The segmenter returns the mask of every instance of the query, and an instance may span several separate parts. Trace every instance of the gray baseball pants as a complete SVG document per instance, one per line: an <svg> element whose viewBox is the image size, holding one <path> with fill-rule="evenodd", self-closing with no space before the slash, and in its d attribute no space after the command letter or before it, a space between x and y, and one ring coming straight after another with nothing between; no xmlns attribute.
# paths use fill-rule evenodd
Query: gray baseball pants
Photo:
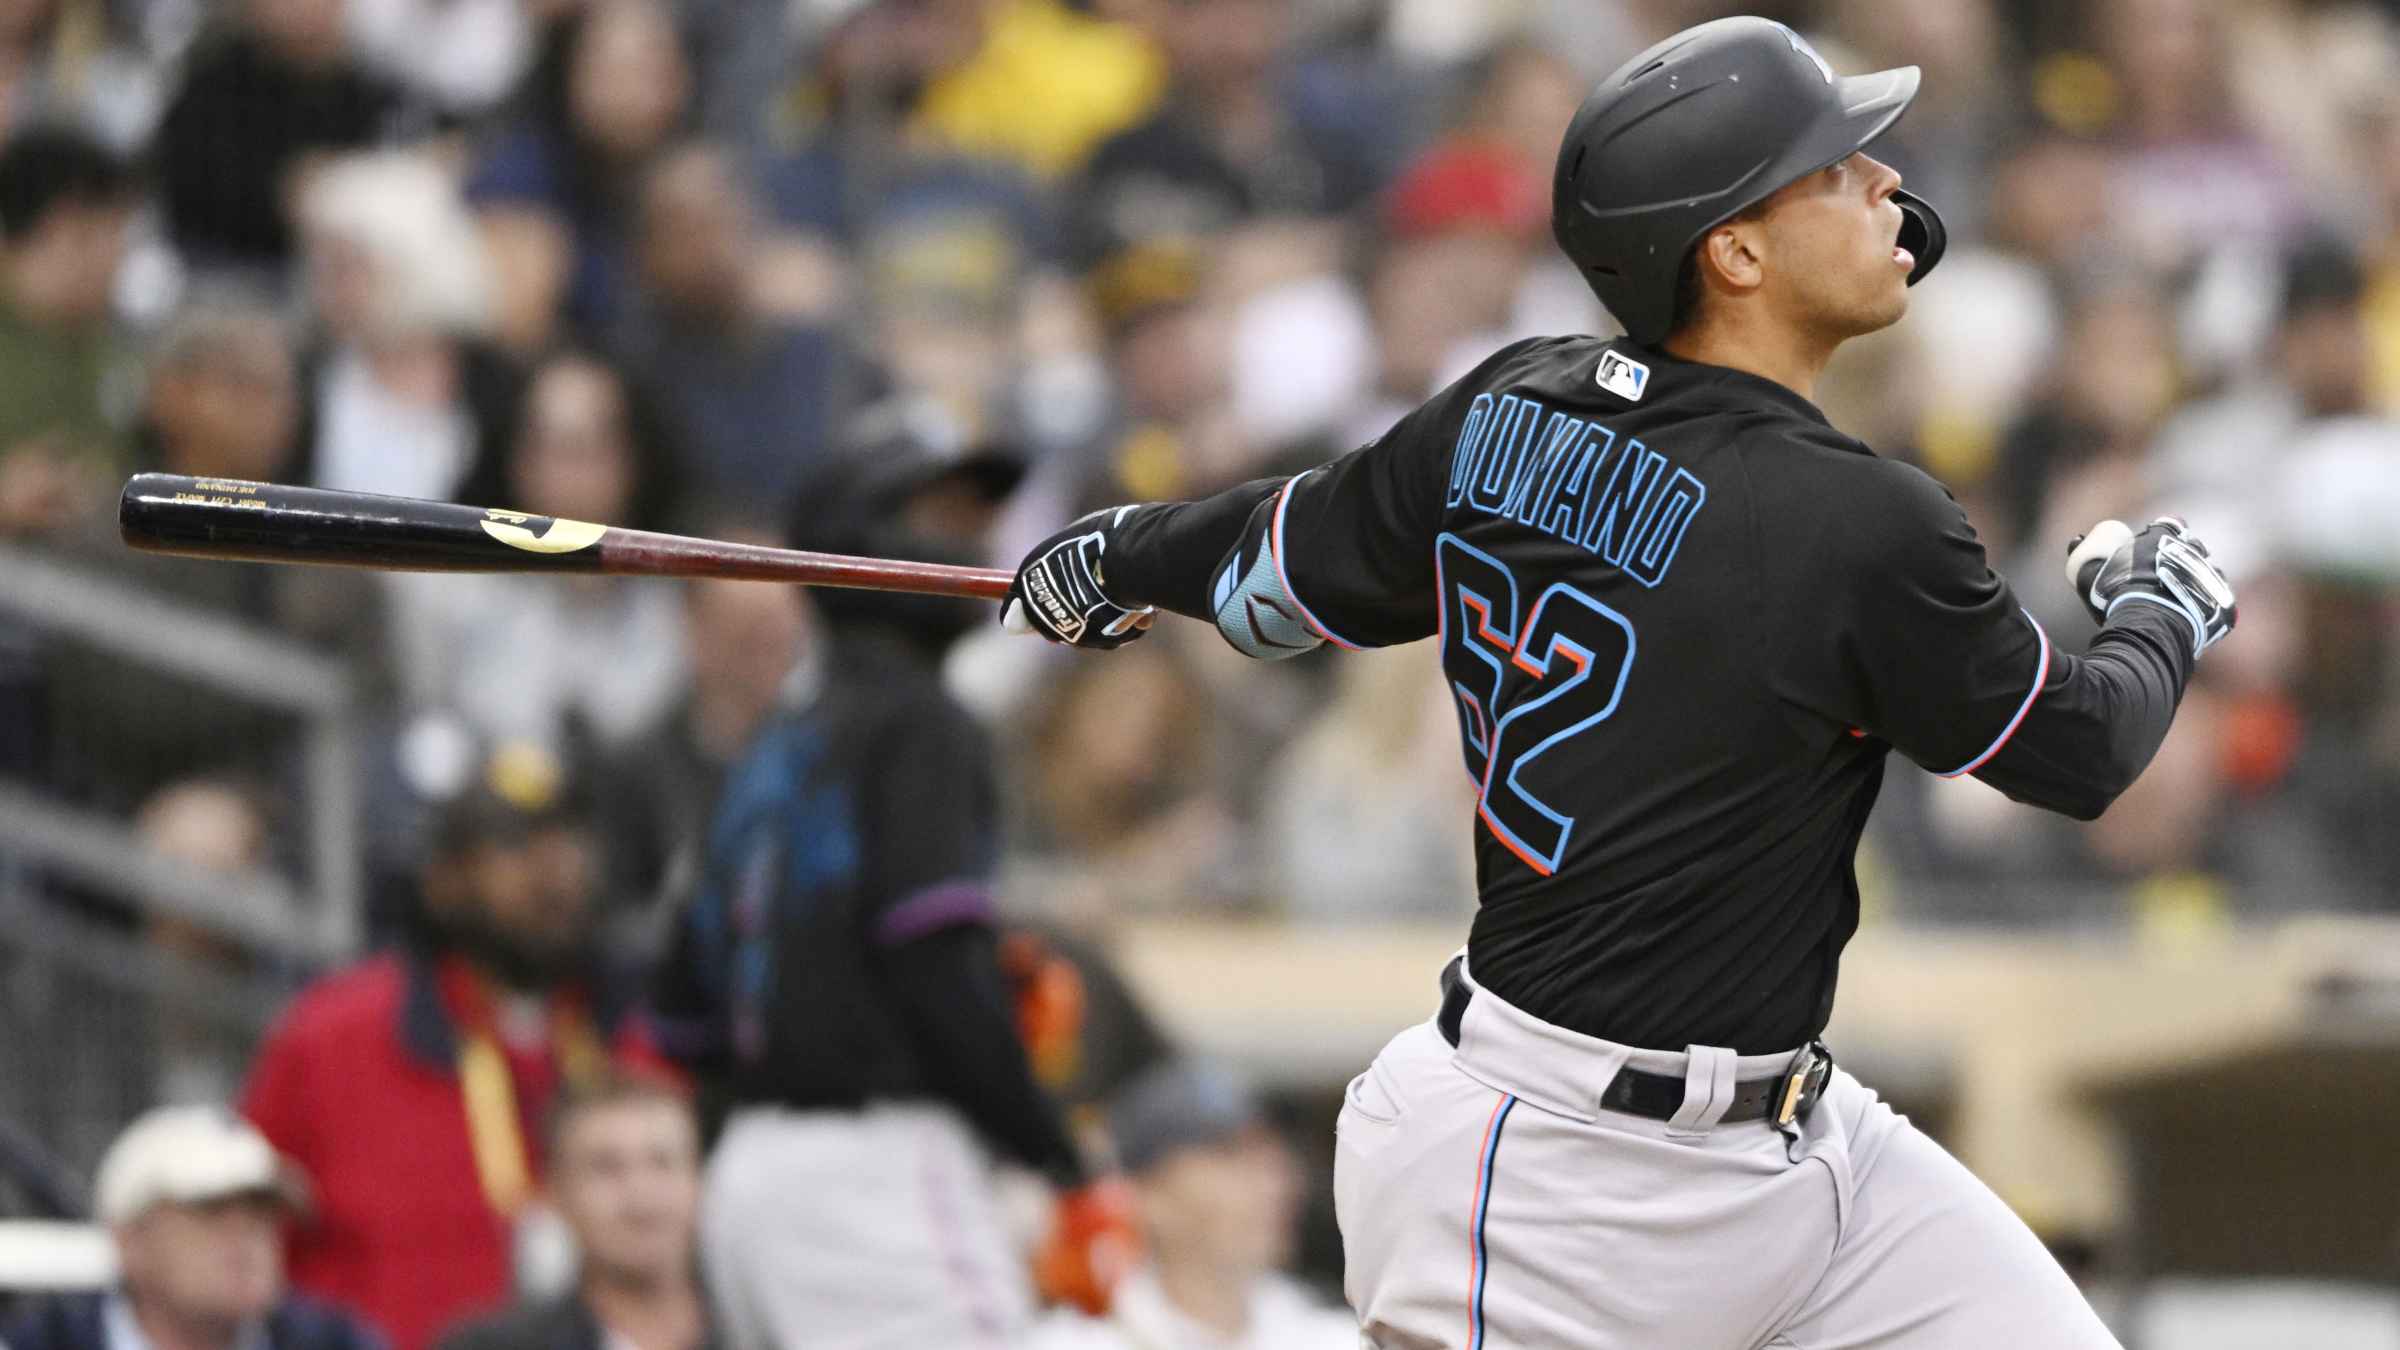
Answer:
<svg viewBox="0 0 2400 1350"><path fill-rule="evenodd" d="M1764 1121L1720 1123L1733 1083L1782 1073L1792 1054L1741 1057L1718 1047L1675 1053L1629 1048L1551 1026L1479 990L1467 1008L1455 1050L1430 1021L1399 1034L1351 1085L1338 1125L1335 1199L1347 1257L1346 1290L1369 1350L2113 1350L2118 1344L2037 1238L1986 1186L1848 1073L1836 1070L1811 1115L1788 1136ZM1601 1109L1600 1092L1626 1066L1685 1077L1684 1109L1669 1122Z"/></svg>
<svg viewBox="0 0 2400 1350"><path fill-rule="evenodd" d="M702 1261L724 1344L734 1350L1001 1350L1018 1344L1030 1327L1033 1300L1025 1258L1014 1242L992 1190L988 1156L969 1125L948 1107L919 1104L875 1104L859 1111L741 1110L731 1118L708 1164L701 1216Z"/></svg>

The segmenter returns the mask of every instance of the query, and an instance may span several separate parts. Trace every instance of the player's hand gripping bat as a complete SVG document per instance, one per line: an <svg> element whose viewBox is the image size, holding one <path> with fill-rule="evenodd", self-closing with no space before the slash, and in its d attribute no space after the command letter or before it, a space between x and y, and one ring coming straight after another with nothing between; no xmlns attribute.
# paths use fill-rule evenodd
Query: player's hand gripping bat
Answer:
<svg viewBox="0 0 2400 1350"><path fill-rule="evenodd" d="M448 572L569 572L760 580L1001 600L1013 579L1008 571L818 553L644 531L497 509L362 493L151 473L129 479L121 496L118 521L126 544L141 550L206 558Z"/></svg>

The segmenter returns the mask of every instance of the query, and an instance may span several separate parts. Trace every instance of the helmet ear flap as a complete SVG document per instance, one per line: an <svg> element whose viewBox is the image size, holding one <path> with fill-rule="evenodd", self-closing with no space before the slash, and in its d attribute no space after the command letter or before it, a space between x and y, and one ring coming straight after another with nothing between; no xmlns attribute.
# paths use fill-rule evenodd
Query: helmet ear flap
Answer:
<svg viewBox="0 0 2400 1350"><path fill-rule="evenodd" d="M1903 210L1903 220L1898 239L1900 246L1909 250L1915 262L1906 283L1912 287L1931 271L1945 253L1947 241L1946 227L1935 208L1923 198L1904 190L1895 190L1891 200Z"/></svg>

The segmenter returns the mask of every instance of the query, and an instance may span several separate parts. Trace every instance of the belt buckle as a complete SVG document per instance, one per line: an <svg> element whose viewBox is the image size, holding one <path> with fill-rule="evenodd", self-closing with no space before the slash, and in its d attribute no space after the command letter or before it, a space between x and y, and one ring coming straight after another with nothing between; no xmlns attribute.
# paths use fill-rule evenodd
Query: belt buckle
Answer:
<svg viewBox="0 0 2400 1350"><path fill-rule="evenodd" d="M1820 1041L1812 1041L1796 1054L1784 1076L1779 1100L1770 1121L1775 1128L1784 1129L1805 1117L1814 1104L1830 1075L1833 1059Z"/></svg>

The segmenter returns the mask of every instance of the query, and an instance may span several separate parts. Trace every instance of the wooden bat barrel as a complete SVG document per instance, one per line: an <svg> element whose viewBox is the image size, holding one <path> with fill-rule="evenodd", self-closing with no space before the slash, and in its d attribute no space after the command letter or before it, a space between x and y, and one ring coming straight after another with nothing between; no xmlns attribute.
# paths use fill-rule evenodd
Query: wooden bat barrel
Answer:
<svg viewBox="0 0 2400 1350"><path fill-rule="evenodd" d="M120 532L127 545L146 551L205 558L422 571L489 572L572 571L699 578L715 577L1001 599L1012 577L1002 570L835 555L634 530L492 508L315 488L152 473L135 476L126 484L119 505Z"/></svg>

